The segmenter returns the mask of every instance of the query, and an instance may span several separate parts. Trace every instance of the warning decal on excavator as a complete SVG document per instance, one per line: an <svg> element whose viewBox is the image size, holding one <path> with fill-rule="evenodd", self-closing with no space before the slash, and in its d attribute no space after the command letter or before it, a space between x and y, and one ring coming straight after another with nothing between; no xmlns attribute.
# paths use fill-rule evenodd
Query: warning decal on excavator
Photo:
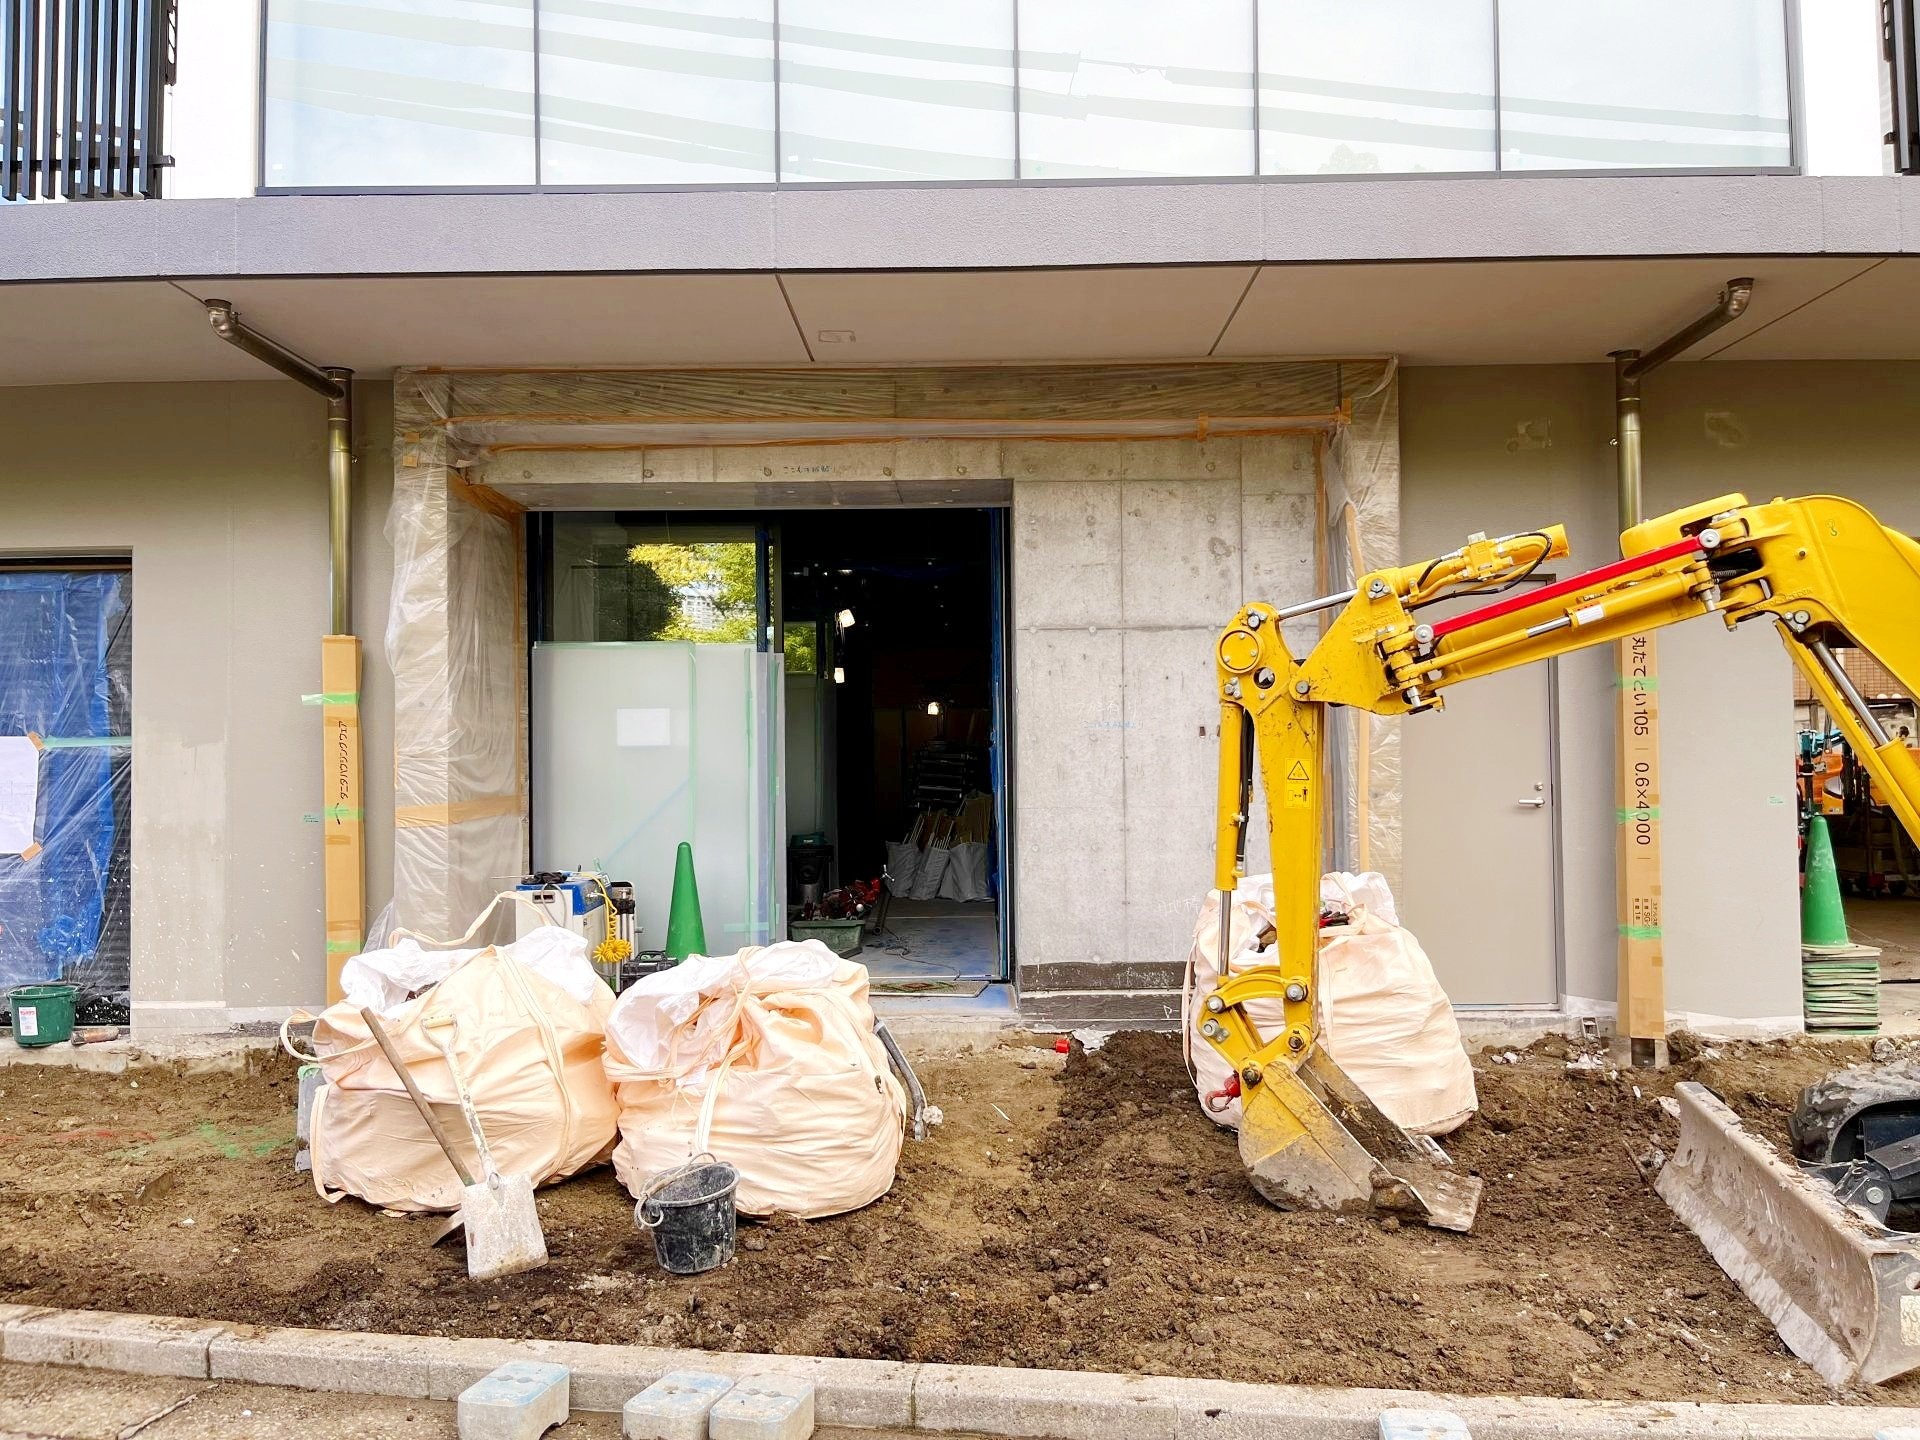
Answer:
<svg viewBox="0 0 1920 1440"><path fill-rule="evenodd" d="M1283 791L1282 802L1285 808L1308 808L1310 804L1310 787L1308 773L1302 761L1296 760L1287 773Z"/></svg>

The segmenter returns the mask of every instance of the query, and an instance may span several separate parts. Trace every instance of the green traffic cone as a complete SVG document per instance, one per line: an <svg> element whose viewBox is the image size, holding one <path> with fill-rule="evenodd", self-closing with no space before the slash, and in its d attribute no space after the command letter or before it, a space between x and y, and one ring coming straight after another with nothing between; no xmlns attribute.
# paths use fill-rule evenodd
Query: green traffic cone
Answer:
<svg viewBox="0 0 1920 1440"><path fill-rule="evenodd" d="M1805 872L1801 901L1802 946L1812 948L1845 948L1851 945L1839 885L1836 865L1826 819L1816 815L1808 821Z"/></svg>
<svg viewBox="0 0 1920 1440"><path fill-rule="evenodd" d="M670 962L679 963L692 954L707 954L706 943L690 843L681 841L677 850L665 947L665 955Z"/></svg>

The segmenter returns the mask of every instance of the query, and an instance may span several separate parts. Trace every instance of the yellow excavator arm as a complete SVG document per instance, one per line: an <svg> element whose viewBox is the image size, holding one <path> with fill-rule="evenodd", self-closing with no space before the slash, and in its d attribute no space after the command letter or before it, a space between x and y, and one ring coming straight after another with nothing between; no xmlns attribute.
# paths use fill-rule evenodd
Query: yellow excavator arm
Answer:
<svg viewBox="0 0 1920 1440"><path fill-rule="evenodd" d="M1793 658L1910 834L1920 841L1920 766L1904 742L1886 735L1833 654L1852 645L1876 657L1911 694L1920 694L1920 546L1845 498L1811 497L1754 504L1733 494L1647 521L1622 535L1622 560L1558 582L1523 586L1543 563L1569 554L1561 526L1494 539L1478 536L1447 556L1363 576L1354 590L1283 610L1250 604L1223 630L1215 651L1222 713L1215 880L1222 904L1220 985L1203 999L1200 1034L1232 1064L1243 1101L1241 1152L1257 1190L1281 1206L1350 1209L1380 1205L1411 1209L1443 1228L1470 1228L1480 1183L1452 1172L1437 1144L1394 1127L1317 1044L1316 1021L1324 715L1330 705L1398 715L1443 708L1445 690L1458 683L1712 613L1730 627L1763 616L1775 620ZM1255 765L1266 797L1277 909L1274 962L1228 974L1227 917L1237 879L1244 874ZM1310 653L1295 660L1281 635L1282 619L1339 608ZM1244 1008L1254 1001L1278 1003L1284 1022L1274 1034L1259 1034ZM1438 601L1486 595L1485 604L1427 622L1418 613Z"/></svg>

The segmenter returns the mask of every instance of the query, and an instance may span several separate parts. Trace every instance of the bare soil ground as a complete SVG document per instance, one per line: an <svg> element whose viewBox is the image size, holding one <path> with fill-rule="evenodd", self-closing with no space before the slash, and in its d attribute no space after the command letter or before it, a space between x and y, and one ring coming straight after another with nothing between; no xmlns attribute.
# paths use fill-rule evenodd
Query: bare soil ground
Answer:
<svg viewBox="0 0 1920 1440"><path fill-rule="evenodd" d="M112 1078L31 1066L0 1070L0 1300L362 1330L554 1338L968 1363L1121 1370L1296 1383L1621 1398L1821 1401L1831 1397L1653 1194L1637 1160L1675 1135L1656 1101L1680 1079L1701 1079L1776 1139L1797 1088L1825 1070L1865 1058L1861 1043L1674 1046L1679 1063L1656 1076L1568 1066L1578 1048L1547 1039L1505 1064L1479 1059L1483 1113L1446 1142L1458 1162L1488 1181L1477 1231L1466 1237L1380 1220L1276 1212L1250 1192L1230 1137L1199 1114L1173 1036L1125 1034L1068 1062L1024 1046L921 1064L925 1086L947 1117L926 1144L908 1144L893 1193L862 1212L830 1220L744 1226L735 1263L696 1280L665 1277L608 1168L541 1192L551 1265L487 1285L468 1282L459 1245L425 1249L428 1223L386 1217L351 1199L329 1207L290 1167L294 1074L277 1059L250 1074L188 1075L150 1069ZM1920 1404L1920 1381L1842 1398Z"/></svg>

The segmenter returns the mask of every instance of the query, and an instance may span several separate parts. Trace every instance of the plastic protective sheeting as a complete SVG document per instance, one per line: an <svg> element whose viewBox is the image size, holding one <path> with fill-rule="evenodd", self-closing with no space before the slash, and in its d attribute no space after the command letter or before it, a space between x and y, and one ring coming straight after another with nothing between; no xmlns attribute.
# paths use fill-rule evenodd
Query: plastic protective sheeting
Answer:
<svg viewBox="0 0 1920 1440"><path fill-rule="evenodd" d="M637 1198L654 1176L703 1152L738 1169L737 1207L751 1216L780 1212L813 1219L856 1209L886 1194L894 1179L907 1116L906 1098L874 1029L866 969L812 941L779 943L720 957L697 957L646 977L622 994L607 1025L606 1074L618 1085L621 1139L613 1158L620 1180Z"/></svg>
<svg viewBox="0 0 1920 1440"><path fill-rule="evenodd" d="M1351 588L1368 570L1400 563L1400 464L1397 361L1341 365L1342 398L1349 408L1348 422L1334 430L1325 465L1326 526L1321 539L1331 593ZM1402 846L1401 719L1348 709L1328 727L1329 794L1344 797L1329 816L1329 864L1337 869L1379 871L1393 887L1401 881Z"/></svg>
<svg viewBox="0 0 1920 1440"><path fill-rule="evenodd" d="M1325 1051L1390 1119L1411 1133L1444 1134L1458 1127L1478 1108L1473 1074L1451 1005L1417 939L1386 917L1392 914L1392 896L1377 872L1357 876L1338 872L1322 877L1322 901L1348 913L1350 923L1322 932L1317 1022ZM1223 1055L1196 1035L1204 999L1219 984L1219 891L1213 891L1201 909L1189 957L1183 1008L1183 1033L1196 1088L1208 1116L1223 1127L1238 1128L1242 1106L1236 1097L1217 1108L1204 1102L1224 1089L1232 1073ZM1272 948L1259 945L1260 934L1275 924L1272 876L1249 876L1236 888L1229 912L1228 967L1231 974L1273 962ZM1284 1027L1283 1005L1276 999L1245 1007L1257 1034L1270 1038ZM1380 914L1368 911L1367 900L1380 906Z"/></svg>
<svg viewBox="0 0 1920 1440"><path fill-rule="evenodd" d="M395 487L386 530L395 562L385 646L394 678L394 922L434 936L453 933L528 866L523 526L510 505L488 508L456 472L461 455L444 428L452 376L403 372L395 380Z"/></svg>
<svg viewBox="0 0 1920 1440"><path fill-rule="evenodd" d="M47 571L0 572L0 734L35 748L16 757L33 768L32 784L13 787L20 853L0 853L0 992L15 985L58 979L80 984L82 1005L102 996L124 1004L129 977L131 746L131 577L126 571Z"/></svg>
<svg viewBox="0 0 1920 1440"><path fill-rule="evenodd" d="M451 1053L471 1094L480 1125L501 1174L528 1174L537 1185L557 1181L605 1159L615 1140L616 1110L613 1091L602 1065L603 1031L615 997L591 971L584 936L547 926L511 945L460 953L438 983L387 1008L382 1027L473 1175L481 1173L444 1049ZM315 1026L313 1045L325 1079L310 1118L315 1188L332 1200L349 1193L379 1207L410 1211L456 1209L462 1200L460 1183L362 1018L351 991L369 996L372 975L393 986L411 983L410 968L428 964L416 952L364 955L347 1000L326 1009Z"/></svg>

